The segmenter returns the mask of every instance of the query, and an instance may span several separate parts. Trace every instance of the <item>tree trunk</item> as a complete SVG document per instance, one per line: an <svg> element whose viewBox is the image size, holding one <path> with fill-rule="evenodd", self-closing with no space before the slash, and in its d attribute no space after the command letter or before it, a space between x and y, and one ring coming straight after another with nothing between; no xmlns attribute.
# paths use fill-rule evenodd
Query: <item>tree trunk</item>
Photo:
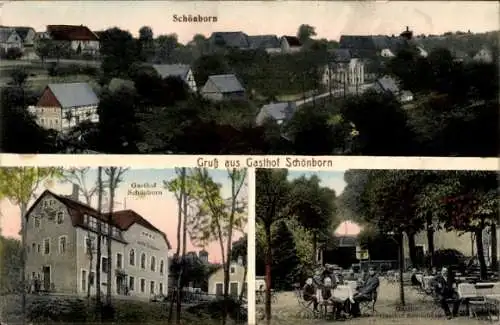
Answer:
<svg viewBox="0 0 500 325"><path fill-rule="evenodd" d="M434 253L435 249L434 244L434 230L431 225L428 224L427 227L427 235L428 251L430 258L430 267L432 268L434 265Z"/></svg>
<svg viewBox="0 0 500 325"><path fill-rule="evenodd" d="M101 277L100 279L101 273L101 223L99 220L97 223L97 243L96 266L96 278L95 282L96 292L96 314L98 318L98 322L101 318ZM98 219L100 220L101 217L102 205L103 186L102 181L102 167L98 167Z"/></svg>
<svg viewBox="0 0 500 325"><path fill-rule="evenodd" d="M401 306L405 306L405 302L404 281L403 277L404 269L404 246L403 235L401 232L398 236L398 244L399 252L398 256L399 278L399 290L400 302Z"/></svg>
<svg viewBox="0 0 500 325"><path fill-rule="evenodd" d="M185 269L186 250L187 242L187 221L188 213L187 211L188 207L187 202L188 198L186 192L185 184L186 170L187 169L183 168L182 174L183 180L182 178L183 204L183 211L182 234L182 255L180 275L178 279L178 297L176 309L176 324L179 325L181 324L181 315L182 295L184 282L183 280Z"/></svg>
<svg viewBox="0 0 500 325"><path fill-rule="evenodd" d="M272 287L271 278L272 254L272 246L271 229L271 225L265 225L266 255L265 263L266 283L265 306L265 316L268 323L270 323L271 317L271 285Z"/></svg>
<svg viewBox="0 0 500 325"><path fill-rule="evenodd" d="M492 271L497 272L499 267L498 262L498 251L497 230L496 223L492 222L490 229L491 233L491 265Z"/></svg>
<svg viewBox="0 0 500 325"><path fill-rule="evenodd" d="M483 227L475 231L476 237L476 239L477 255L480 267L480 274L481 280L486 280L487 276L487 268L484 254L483 239Z"/></svg>
<svg viewBox="0 0 500 325"><path fill-rule="evenodd" d="M416 248L415 237L415 233L413 232L407 232L408 241L409 255L411 263L413 267L416 267L418 263L417 259Z"/></svg>
<svg viewBox="0 0 500 325"><path fill-rule="evenodd" d="M107 305L111 306L112 286L112 232L112 215L114 207L115 192L117 183L116 177L118 176L117 174L116 167L111 167L109 175L109 191L110 189L109 198L110 198L108 216L108 231L106 235L107 239L107 262L108 266L107 279L107 292L106 301Z"/></svg>
<svg viewBox="0 0 500 325"><path fill-rule="evenodd" d="M313 253L314 251L313 261L313 265L316 266L318 262L318 258L317 243L317 230L313 230L312 248Z"/></svg>
<svg viewBox="0 0 500 325"><path fill-rule="evenodd" d="M177 244L176 253L174 257L175 269L177 273L176 285L173 293L170 298L170 302L168 318L168 323L171 324L173 317L173 309L174 301L180 301L180 294L179 290L180 286L180 278L181 276L179 267L180 265L181 240L182 218L182 201L184 196L185 168L181 169L181 187L179 195L177 198L178 215L177 230L177 234L176 238L177 240Z"/></svg>
<svg viewBox="0 0 500 325"><path fill-rule="evenodd" d="M243 303L243 300L245 296L245 290L246 288L248 291L248 283L245 288L245 285L242 285L242 288L240 293L239 298L240 303ZM247 283L248 265L246 262L244 265L244 276L243 274L244 283Z"/></svg>
<svg viewBox="0 0 500 325"><path fill-rule="evenodd" d="M92 269L93 265L93 257L92 246L91 237L91 233L89 230L87 233L88 238L88 242L86 242L87 253L89 258L89 271L87 283L87 299L89 306L90 304L91 290L91 281L90 283ZM95 283L95 279L94 277L94 281Z"/></svg>
<svg viewBox="0 0 500 325"><path fill-rule="evenodd" d="M21 299L22 303L22 325L26 324L26 296L27 290L26 275L26 256L27 258L26 249L26 215L28 202L24 203L24 202L20 204L21 219L22 219L21 223L22 227L21 232L22 236L21 237L21 282L22 286L21 291L22 295Z"/></svg>

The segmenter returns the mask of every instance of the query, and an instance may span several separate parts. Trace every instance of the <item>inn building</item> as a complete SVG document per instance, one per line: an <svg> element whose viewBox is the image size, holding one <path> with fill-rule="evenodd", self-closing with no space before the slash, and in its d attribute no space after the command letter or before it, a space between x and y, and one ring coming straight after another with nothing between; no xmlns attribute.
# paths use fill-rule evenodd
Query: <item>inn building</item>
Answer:
<svg viewBox="0 0 500 325"><path fill-rule="evenodd" d="M107 286L111 285L113 296L128 296L139 299L148 299L154 295L168 293L168 251L172 248L165 234L133 210L125 210L99 214L97 210L79 201L79 188L74 185L72 194L68 196L57 194L47 190L40 195L27 212L25 217L27 254L26 269L27 279L39 278L42 290L55 293L66 294L86 295L90 283L90 292L93 296L99 288L103 294L107 292ZM101 270L100 283L96 283L96 248L97 236L101 236ZM111 246L112 251L111 268L108 270L107 235L110 227L112 231ZM108 285L107 280L108 271L112 274L112 282Z"/></svg>

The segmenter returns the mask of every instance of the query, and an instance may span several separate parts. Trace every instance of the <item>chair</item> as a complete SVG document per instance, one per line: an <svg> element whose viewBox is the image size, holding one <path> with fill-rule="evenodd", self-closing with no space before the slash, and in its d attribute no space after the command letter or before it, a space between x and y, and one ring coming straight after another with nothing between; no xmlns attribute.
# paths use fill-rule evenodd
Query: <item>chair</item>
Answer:
<svg viewBox="0 0 500 325"><path fill-rule="evenodd" d="M376 311L375 307L378 297L378 288L371 294L371 298L370 300L362 301L360 303L360 310L362 314L366 314L368 312L375 313Z"/></svg>
<svg viewBox="0 0 500 325"><path fill-rule="evenodd" d="M298 312L300 316L300 317L308 319L315 318L317 317L317 315L312 308L313 301L308 301L304 300L303 295L302 289L300 285L301 284L295 284L294 287L294 292L301 310Z"/></svg>

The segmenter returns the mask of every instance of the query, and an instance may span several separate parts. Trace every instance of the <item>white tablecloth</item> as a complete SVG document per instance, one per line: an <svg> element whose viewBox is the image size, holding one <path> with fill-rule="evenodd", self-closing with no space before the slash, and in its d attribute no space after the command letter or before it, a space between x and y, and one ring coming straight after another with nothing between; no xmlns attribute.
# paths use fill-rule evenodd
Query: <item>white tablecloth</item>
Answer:
<svg viewBox="0 0 500 325"><path fill-rule="evenodd" d="M354 289L349 285L339 285L333 290L332 291L332 297L342 300L346 300L349 299L353 304L354 302L353 297L355 293L355 289ZM317 289L317 297L319 302L323 301L321 289Z"/></svg>

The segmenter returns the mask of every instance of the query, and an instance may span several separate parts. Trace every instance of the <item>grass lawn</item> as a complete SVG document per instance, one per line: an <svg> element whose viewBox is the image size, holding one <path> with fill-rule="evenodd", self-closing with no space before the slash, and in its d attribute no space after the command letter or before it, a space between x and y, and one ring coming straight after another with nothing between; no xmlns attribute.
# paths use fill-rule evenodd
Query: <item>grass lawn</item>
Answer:
<svg viewBox="0 0 500 325"><path fill-rule="evenodd" d="M350 319L341 322L344 324L361 325L377 324L412 325L442 325L446 324L469 325L481 325L492 324L487 320L477 320L464 316L460 316L451 320L446 319L442 310L434 303L430 297L420 294L414 289L409 287L405 287L405 299L406 305L403 312L396 309L399 299L399 289L398 284L389 283L382 279L379 291L379 298L376 304L376 312L370 315L366 315L360 318ZM284 292L278 294L277 302L272 305L272 310L273 318L271 324L284 325L288 324L319 325L324 325L334 323L337 321L310 319L305 319L300 314L300 308L293 292ZM267 323L263 320L264 309L264 305L257 305L257 315L258 325L263 325Z"/></svg>

